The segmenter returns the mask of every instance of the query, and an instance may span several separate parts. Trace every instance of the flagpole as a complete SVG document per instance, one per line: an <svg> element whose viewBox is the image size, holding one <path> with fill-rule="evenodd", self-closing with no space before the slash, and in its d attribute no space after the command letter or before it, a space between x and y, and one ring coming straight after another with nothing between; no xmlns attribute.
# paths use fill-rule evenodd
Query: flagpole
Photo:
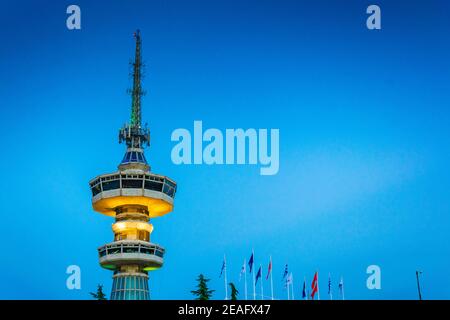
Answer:
<svg viewBox="0 0 450 320"><path fill-rule="evenodd" d="M344 284L343 277L341 277L342 283L342 300L345 300L344 295Z"/></svg>
<svg viewBox="0 0 450 320"><path fill-rule="evenodd" d="M274 300L273 289L273 285L272 270L273 266L272 265L272 258L270 257L271 268L270 273L271 290L271 299Z"/></svg>
<svg viewBox="0 0 450 320"><path fill-rule="evenodd" d="M294 293L294 280L292 272L291 273L291 279L290 283L292 288L292 300L295 300Z"/></svg>
<svg viewBox="0 0 450 320"><path fill-rule="evenodd" d="M224 253L224 276L225 292L225 300L228 300L227 279L227 270L226 257Z"/></svg>
<svg viewBox="0 0 450 320"><path fill-rule="evenodd" d="M305 294L306 296L306 300L308 300L308 296L306 286L306 278L304 275L304 284L302 290L302 299L305 300Z"/></svg>
<svg viewBox="0 0 450 320"><path fill-rule="evenodd" d="M261 300L264 300L264 298L263 283L262 266L260 263L261 277L260 285L261 289Z"/></svg>
<svg viewBox="0 0 450 320"><path fill-rule="evenodd" d="M289 285L290 287L289 279L289 275L287 275L286 278L286 280L285 280L287 292L288 300L290 300L290 290Z"/></svg>
<svg viewBox="0 0 450 320"><path fill-rule="evenodd" d="M247 300L247 283L246 270L247 268L246 263L246 259L244 259L244 278L245 282L244 286L245 290L245 300Z"/></svg>
<svg viewBox="0 0 450 320"><path fill-rule="evenodd" d="M255 265L254 267L255 262L254 251L252 250L253 261L252 266L252 270L253 286L253 300L256 300L256 292L255 275L254 273L255 269Z"/></svg>
<svg viewBox="0 0 450 320"><path fill-rule="evenodd" d="M317 286L318 300L320 300L320 296L319 283L319 279L318 270L317 272Z"/></svg>

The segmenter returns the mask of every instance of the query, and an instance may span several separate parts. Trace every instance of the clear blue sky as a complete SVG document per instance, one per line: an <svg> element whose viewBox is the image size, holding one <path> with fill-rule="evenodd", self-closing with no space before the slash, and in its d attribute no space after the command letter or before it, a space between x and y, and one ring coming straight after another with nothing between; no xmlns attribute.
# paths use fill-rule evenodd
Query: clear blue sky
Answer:
<svg viewBox="0 0 450 320"><path fill-rule="evenodd" d="M92 212L88 181L97 175L115 170L124 153L124 146L117 143L117 131L129 117L130 99L125 90L131 86L128 63L134 54L133 30L141 28L146 74L143 85L148 92L143 101L143 119L149 123L152 133L152 147L145 152L154 172L174 177L179 186L173 213L153 221L155 228L151 239L167 248L165 267L150 276L153 299L190 299L199 272L209 277L217 299L224 298L222 280L218 278L224 252L228 257L228 279L237 282L242 261L255 249L256 263L266 265L272 254L276 297L287 297L280 280L286 262L294 274L296 294L299 298L303 277L310 283L315 270L319 270L322 299L326 296L328 272L333 276L335 295L339 276L344 276L347 299L416 299L415 269L423 270L423 296L430 299L450 299L450 250L449 246L450 204L450 59L450 6L447 1L375 1L382 9L382 31L368 31L365 26L367 1L312 1L2 1L0 13L0 120L2 143L0 191L3 247L0 266L0 299L89 299L89 293L101 282L109 293L112 273L99 267L96 248L112 240L111 218ZM280 128L280 172L274 176L260 176L256 166L175 166L170 160L172 130L182 127L191 129L194 120L202 120L206 128ZM65 25L67 5L77 3L82 9L82 31L69 31ZM82 290L69 291L65 287L67 265L78 264L82 271ZM382 290L367 290L365 269L372 263L382 267Z"/></svg>

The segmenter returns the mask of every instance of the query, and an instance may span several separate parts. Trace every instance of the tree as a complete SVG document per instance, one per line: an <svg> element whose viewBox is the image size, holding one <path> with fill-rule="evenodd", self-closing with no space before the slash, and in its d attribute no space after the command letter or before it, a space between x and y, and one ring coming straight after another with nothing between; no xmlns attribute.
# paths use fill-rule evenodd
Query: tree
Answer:
<svg viewBox="0 0 450 320"><path fill-rule="evenodd" d="M209 290L207 283L211 280L210 279L206 279L203 274L200 274L197 279L198 284L197 286L197 290L194 290L190 292L195 296L196 296L195 300L208 300L212 297L212 293L216 290Z"/></svg>
<svg viewBox="0 0 450 320"><path fill-rule="evenodd" d="M106 296L103 292L103 285L100 285L100 283L97 287L97 291L96 293L90 292L91 295L94 299L99 300L107 300Z"/></svg>
<svg viewBox="0 0 450 320"><path fill-rule="evenodd" d="M237 297L239 292L236 288L234 284L231 282L230 281L229 285L231 289L231 300L238 300Z"/></svg>

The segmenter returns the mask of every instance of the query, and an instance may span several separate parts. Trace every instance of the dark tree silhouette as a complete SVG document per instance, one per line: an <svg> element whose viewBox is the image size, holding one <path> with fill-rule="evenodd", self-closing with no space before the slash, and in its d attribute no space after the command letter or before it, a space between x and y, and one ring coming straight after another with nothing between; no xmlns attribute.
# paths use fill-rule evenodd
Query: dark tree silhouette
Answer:
<svg viewBox="0 0 450 320"><path fill-rule="evenodd" d="M230 281L229 285L231 289L231 300L238 300L237 297L239 292L236 288L234 284L231 282Z"/></svg>
<svg viewBox="0 0 450 320"><path fill-rule="evenodd" d="M208 300L212 297L212 293L216 290L211 290L209 289L207 284L210 280L211 279L206 279L203 274L200 274L197 279L198 284L197 285L197 290L194 290L190 292L196 297L195 300Z"/></svg>
<svg viewBox="0 0 450 320"><path fill-rule="evenodd" d="M106 296L103 292L103 285L100 285L100 283L97 287L97 291L96 293L90 292L91 295L94 299L99 300L107 300Z"/></svg>

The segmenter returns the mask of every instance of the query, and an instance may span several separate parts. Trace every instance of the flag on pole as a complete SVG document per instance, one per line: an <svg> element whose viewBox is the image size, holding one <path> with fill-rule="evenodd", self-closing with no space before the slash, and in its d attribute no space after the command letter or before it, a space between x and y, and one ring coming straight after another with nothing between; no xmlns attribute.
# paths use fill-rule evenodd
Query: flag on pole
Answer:
<svg viewBox="0 0 450 320"><path fill-rule="evenodd" d="M262 268L260 265L260 269L259 267L255 280L255 283L256 285L258 280L261 276L262 272Z"/></svg>
<svg viewBox="0 0 450 320"><path fill-rule="evenodd" d="M219 278L221 278L221 277L226 266L225 256L224 258L220 274Z"/></svg>
<svg viewBox="0 0 450 320"><path fill-rule="evenodd" d="M329 272L328 290L328 294L331 301L333 299L332 297L331 282L331 276Z"/></svg>
<svg viewBox="0 0 450 320"><path fill-rule="evenodd" d="M286 278L285 284L285 288L288 288L289 291L289 285L292 284L292 279L293 281L292 274L291 272Z"/></svg>
<svg viewBox="0 0 450 320"><path fill-rule="evenodd" d="M303 299L307 298L307 294L306 289L307 291L306 286L306 279L304 279L302 294L302 299Z"/></svg>
<svg viewBox="0 0 450 320"><path fill-rule="evenodd" d="M254 254L252 251L252 254L250 258L248 263L249 267L250 270L249 270L251 274L254 262Z"/></svg>
<svg viewBox="0 0 450 320"><path fill-rule="evenodd" d="M269 263L268 267L268 271L266 276L266 280L268 280L269 275L271 274L272 268L272 262L271 257Z"/></svg>
<svg viewBox="0 0 450 320"><path fill-rule="evenodd" d="M283 274L282 281L285 279L288 274L288 264L286 264L285 267L284 273Z"/></svg>
<svg viewBox="0 0 450 320"><path fill-rule="evenodd" d="M242 273L243 275L246 271L246 264L244 260L244 264L242 266L239 276L239 282L241 281Z"/></svg>
<svg viewBox="0 0 450 320"><path fill-rule="evenodd" d="M318 274L319 273L315 272L313 280L311 286L311 297L314 301L314 297L315 295L318 291Z"/></svg>
<svg viewBox="0 0 450 320"><path fill-rule="evenodd" d="M344 300L344 284L342 276L340 279L339 286L339 290L342 300Z"/></svg>

